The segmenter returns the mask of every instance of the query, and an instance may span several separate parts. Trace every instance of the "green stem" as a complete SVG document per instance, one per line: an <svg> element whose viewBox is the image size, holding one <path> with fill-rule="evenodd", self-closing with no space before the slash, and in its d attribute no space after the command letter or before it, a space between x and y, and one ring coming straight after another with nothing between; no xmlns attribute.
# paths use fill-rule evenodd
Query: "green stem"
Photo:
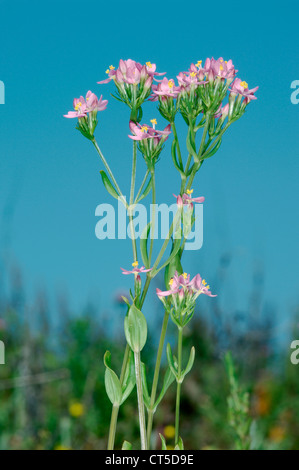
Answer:
<svg viewBox="0 0 299 470"><path fill-rule="evenodd" d="M152 222L151 227L151 237L149 253L149 266L151 265L151 261L153 249L154 240L155 232L155 212L156 196L155 179L155 175L154 168L151 169L152 190L152 214L151 218Z"/></svg>
<svg viewBox="0 0 299 470"><path fill-rule="evenodd" d="M131 181L129 208L130 207L128 214L129 216L130 231L131 235L133 252L133 257L135 263L137 260L137 246L134 227L133 216L131 212L131 206L133 206L136 175L137 150L137 144L135 140L133 143L133 149L132 170Z"/></svg>
<svg viewBox="0 0 299 470"><path fill-rule="evenodd" d="M143 394L141 374L141 367L140 352L134 352L135 364L136 382L137 392L138 404L139 418L140 430L141 446L141 450L147 450L146 430L145 411L144 403L143 398Z"/></svg>
<svg viewBox="0 0 299 470"><path fill-rule="evenodd" d="M118 417L119 407L118 405L114 405L112 409L108 441L108 445L107 449L109 450L113 450L114 446L116 430L117 421ZM127 343L126 347L123 360L120 378L120 384L122 385L123 383L127 365L128 360L130 351L130 347Z"/></svg>
<svg viewBox="0 0 299 470"><path fill-rule="evenodd" d="M205 144L206 136L207 134L210 121L210 115L207 113L206 117L206 121L203 133L199 150L198 155L198 157L199 161L194 163L194 166L187 185L186 189L190 189L193 182L195 176L197 172L201 166L203 160L201 160L203 149Z"/></svg>
<svg viewBox="0 0 299 470"><path fill-rule="evenodd" d="M121 191L115 178L107 162L98 145L95 138L93 136L92 142L94 145L105 167L120 197L121 196L122 198L123 194L122 191Z"/></svg>
<svg viewBox="0 0 299 470"><path fill-rule="evenodd" d="M177 152L178 156L179 162L182 168L183 168L183 164L182 160L180 147L177 132L176 127L174 122L172 122L171 125L175 141L176 141Z"/></svg>
<svg viewBox="0 0 299 470"><path fill-rule="evenodd" d="M147 178L149 174L150 170L147 169L146 173L144 177L139 190L136 196L134 203L137 203L141 193L145 185Z"/></svg>
<svg viewBox="0 0 299 470"><path fill-rule="evenodd" d="M179 430L180 408L180 403L181 385L180 378L182 362L182 346L183 330L182 328L178 328L178 376L179 380L177 382L176 406L175 419L175 445L179 444L178 443L179 437Z"/></svg>
<svg viewBox="0 0 299 470"><path fill-rule="evenodd" d="M153 417L155 412L154 405L155 404L157 388L160 370L162 356L167 328L169 316L169 311L165 310L165 312L162 326L157 356L152 386L150 404L150 408L148 412L147 435L147 441L149 449L150 447L150 443L152 428L153 421Z"/></svg>
<svg viewBox="0 0 299 470"><path fill-rule="evenodd" d="M115 436L116 432L116 428L117 420L118 416L119 406L114 405L112 409L110 425L109 432L108 443L107 450L113 450L114 448Z"/></svg>

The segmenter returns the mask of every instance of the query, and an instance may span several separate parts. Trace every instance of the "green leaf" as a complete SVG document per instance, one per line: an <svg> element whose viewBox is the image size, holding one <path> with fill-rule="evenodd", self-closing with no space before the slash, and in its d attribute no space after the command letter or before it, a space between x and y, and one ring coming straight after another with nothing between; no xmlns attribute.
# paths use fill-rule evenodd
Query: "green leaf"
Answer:
<svg viewBox="0 0 299 470"><path fill-rule="evenodd" d="M122 450L132 450L132 444L129 442L125 440L123 443L122 448Z"/></svg>
<svg viewBox="0 0 299 470"><path fill-rule="evenodd" d="M167 358L169 366L172 372L176 379L177 380L178 380L178 376L177 369L175 364L174 357L173 357L170 344L168 342L166 351L167 353Z"/></svg>
<svg viewBox="0 0 299 470"><path fill-rule="evenodd" d="M194 147L194 143L192 141L192 136L190 127L189 126L186 142L188 152L192 155L196 163L197 161L198 163L199 159L196 150Z"/></svg>
<svg viewBox="0 0 299 470"><path fill-rule="evenodd" d="M213 156L218 150L219 149L222 142L222 139L220 139L216 145L207 153L204 153L203 157L202 159L204 160Z"/></svg>
<svg viewBox="0 0 299 470"><path fill-rule="evenodd" d="M195 349L196 348L192 347L190 353L189 359L186 367L183 372L182 377L183 380L184 378L190 371L191 370L194 363L195 355Z"/></svg>
<svg viewBox="0 0 299 470"><path fill-rule="evenodd" d="M134 363L134 356L131 350L130 352L129 359L127 365L123 383L122 388L122 397L121 404L125 403L124 402L129 396L134 388L134 387L136 383L135 368Z"/></svg>
<svg viewBox="0 0 299 470"><path fill-rule="evenodd" d="M151 223L150 221L143 231L141 235L140 242L140 249L143 262L146 268L149 268L148 249L148 239L151 227Z"/></svg>
<svg viewBox="0 0 299 470"><path fill-rule="evenodd" d="M145 318L141 311L133 304L130 309L126 317L125 316L124 326L126 339L129 345L134 352L140 352L143 348L146 342L147 336L147 323Z"/></svg>
<svg viewBox="0 0 299 470"><path fill-rule="evenodd" d="M159 268L154 271L153 275L155 275L161 270L165 267L167 267L175 258L180 250L181 240L182 239L178 238L174 240L172 249L171 253L169 257ZM180 270L180 259L179 259L173 264L178 265L178 266ZM170 276L173 277L174 273Z"/></svg>
<svg viewBox="0 0 299 470"><path fill-rule="evenodd" d="M141 363L141 373L143 392L143 396L145 405L148 410L149 410L150 406L150 397L148 391L147 381L146 376L146 368L144 363Z"/></svg>
<svg viewBox="0 0 299 470"><path fill-rule="evenodd" d="M167 450L167 447L166 442L164 437L160 432L159 435L161 439L162 445L161 449L163 450Z"/></svg>
<svg viewBox="0 0 299 470"><path fill-rule="evenodd" d="M176 150L176 141L175 139L172 143L171 150L172 159L176 169L183 175L184 175L184 171L182 167L179 163L177 159Z"/></svg>
<svg viewBox="0 0 299 470"><path fill-rule="evenodd" d="M122 397L122 392L120 383L119 379L114 371L110 368L111 353L107 350L104 356L104 363L106 368L105 375L105 384L106 392L110 400L113 405L120 405Z"/></svg>
<svg viewBox="0 0 299 470"><path fill-rule="evenodd" d="M139 198L137 202L138 202L145 198L149 193L152 187L152 179L150 179L146 187L143 192Z"/></svg>
<svg viewBox="0 0 299 470"><path fill-rule="evenodd" d="M157 408L157 407L165 395L168 389L175 379L175 377L173 373L170 368L168 368L165 374L161 392L158 398L155 403L155 408Z"/></svg>
<svg viewBox="0 0 299 470"><path fill-rule="evenodd" d="M100 172L102 179L102 181L106 189L110 195L117 199L119 198L119 194L118 193L110 181L108 177L104 171L102 169Z"/></svg>
<svg viewBox="0 0 299 470"><path fill-rule="evenodd" d="M175 450L184 450L184 445L181 437L179 437L178 443L176 445L174 449Z"/></svg>

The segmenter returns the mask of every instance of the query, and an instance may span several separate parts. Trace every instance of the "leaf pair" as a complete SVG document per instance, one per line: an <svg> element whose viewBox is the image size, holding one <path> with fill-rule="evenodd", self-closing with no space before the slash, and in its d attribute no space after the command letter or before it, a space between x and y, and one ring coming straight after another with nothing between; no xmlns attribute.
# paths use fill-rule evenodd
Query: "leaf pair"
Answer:
<svg viewBox="0 0 299 470"><path fill-rule="evenodd" d="M195 355L195 349L193 346L191 349L188 361L185 369L183 369L179 374L178 371L178 367L177 360L175 356L173 356L170 344L168 342L167 347L167 358L169 366L178 383L182 383L185 377L190 371L191 370L194 363Z"/></svg>
<svg viewBox="0 0 299 470"><path fill-rule="evenodd" d="M135 385L136 381L135 377L134 360L132 352L130 352L129 360L127 366L123 382L122 385L118 377L111 367L111 353L107 350L104 357L104 363L106 368L105 375L105 386L107 395L113 406L120 406L128 397L132 391Z"/></svg>
<svg viewBox="0 0 299 470"><path fill-rule="evenodd" d="M175 377L170 369L171 368L168 368L165 374L161 391L152 408L151 405L151 401L148 390L145 365L146 364L142 363L142 376L143 396L145 405L148 411L153 411L154 413L156 409L162 400L171 384L175 381Z"/></svg>

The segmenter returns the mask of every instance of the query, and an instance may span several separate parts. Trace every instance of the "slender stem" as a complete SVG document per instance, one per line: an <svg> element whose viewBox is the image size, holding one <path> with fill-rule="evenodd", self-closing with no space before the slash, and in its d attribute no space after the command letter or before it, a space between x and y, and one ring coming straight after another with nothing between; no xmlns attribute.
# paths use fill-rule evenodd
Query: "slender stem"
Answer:
<svg viewBox="0 0 299 470"><path fill-rule="evenodd" d="M155 179L155 175L154 168L151 169L152 190L152 214L151 218L152 222L151 227L151 236L149 254L149 266L151 265L151 261L153 249L154 240L155 232L155 214L156 196Z"/></svg>
<svg viewBox="0 0 299 470"><path fill-rule="evenodd" d="M114 448L115 436L116 432L116 428L117 420L118 416L119 406L114 405L112 409L110 425L109 432L108 443L107 450L113 450Z"/></svg>
<svg viewBox="0 0 299 470"><path fill-rule="evenodd" d="M130 195L130 199L129 204L130 208L128 212L129 218L130 230L132 243L133 253L133 257L135 263L137 260L137 246L134 227L133 216L131 212L131 205L133 204L134 198L135 181L136 177L136 172L137 150L137 144L135 140L133 143L133 150L132 169L131 184Z"/></svg>
<svg viewBox="0 0 299 470"><path fill-rule="evenodd" d="M182 168L183 168L183 164L182 160L180 147L177 132L176 127L174 122L172 122L171 125L175 141L176 141L177 152L178 156L179 162Z"/></svg>
<svg viewBox="0 0 299 470"><path fill-rule="evenodd" d="M145 185L147 178L149 174L150 170L147 169L146 173L144 177L139 190L136 196L134 203L137 203L141 193Z"/></svg>
<svg viewBox="0 0 299 470"><path fill-rule="evenodd" d="M136 383L137 389L138 406L139 414L140 431L141 445L141 450L147 450L146 430L145 411L144 403L143 398L142 381L141 376L141 367L140 352L134 352L135 364Z"/></svg>
<svg viewBox="0 0 299 470"><path fill-rule="evenodd" d="M180 400L181 386L181 382L177 380L177 386L176 403L175 424L175 445L179 444L178 443L179 437L179 430L180 408ZM178 376L180 380L180 378L182 363L182 346L183 330L182 328L178 328Z"/></svg>
<svg viewBox="0 0 299 470"><path fill-rule="evenodd" d="M193 182L195 176L202 164L202 160L200 160L202 155L208 129L210 121L210 116L207 112L206 119L206 121L202 136L201 142L198 154L199 161L196 163L195 161L194 167L190 176L186 189L190 189Z"/></svg>
<svg viewBox="0 0 299 470"><path fill-rule="evenodd" d="M149 449L150 445L151 434L152 430L153 418L155 411L154 407L156 396L158 382L162 356L167 328L169 316L169 311L165 310L165 312L162 326L157 356L152 386L150 404L150 408L148 412L147 435L147 441Z"/></svg>
<svg viewBox="0 0 299 470"><path fill-rule="evenodd" d="M92 142L94 145L105 167L116 189L119 194L119 196L123 196L123 194L119 187L117 182L107 162L98 145L94 137L93 136Z"/></svg>

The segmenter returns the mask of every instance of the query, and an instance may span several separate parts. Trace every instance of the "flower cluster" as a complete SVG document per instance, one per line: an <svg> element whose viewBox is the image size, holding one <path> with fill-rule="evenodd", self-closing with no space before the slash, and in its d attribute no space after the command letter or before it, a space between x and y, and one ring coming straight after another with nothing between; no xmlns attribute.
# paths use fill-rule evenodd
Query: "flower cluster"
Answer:
<svg viewBox="0 0 299 470"><path fill-rule="evenodd" d="M140 108L144 101L149 97L154 77L163 75L163 73L156 72L156 65L149 62L143 65L133 60L129 59L127 60L120 60L117 70L112 64L106 71L108 78L97 83L102 84L106 84L113 80L116 86L118 94L117 98L127 104L132 110L131 119L135 121L140 121Z"/></svg>
<svg viewBox="0 0 299 470"><path fill-rule="evenodd" d="M78 125L77 129L86 137L90 139L92 138L97 124L97 115L98 111L102 111L106 109L108 101L103 99L101 94L99 100L96 95L90 91L88 91L85 98L82 96L73 100L74 111L70 111L63 117L70 118L78 118Z"/></svg>
<svg viewBox="0 0 299 470"><path fill-rule="evenodd" d="M180 275L176 272L174 276L169 283L170 289L166 291L162 291L157 288L156 291L157 295L164 305L170 312L171 317L175 324L181 328L185 326L191 319L193 317L196 299L202 294L204 294L210 297L216 297L211 292L209 286L203 278L198 274L192 279L190 281L190 275L186 273ZM169 302L164 298L169 297Z"/></svg>
<svg viewBox="0 0 299 470"><path fill-rule="evenodd" d="M133 140L138 141L138 145L139 149L143 156L146 162L149 169L150 169L155 165L162 150L164 142L167 140L171 132L171 128L170 124L162 131L156 130L155 127L157 123L156 118L151 120L152 127L146 124L141 124L130 121L129 127L133 135L129 135L129 138Z"/></svg>

